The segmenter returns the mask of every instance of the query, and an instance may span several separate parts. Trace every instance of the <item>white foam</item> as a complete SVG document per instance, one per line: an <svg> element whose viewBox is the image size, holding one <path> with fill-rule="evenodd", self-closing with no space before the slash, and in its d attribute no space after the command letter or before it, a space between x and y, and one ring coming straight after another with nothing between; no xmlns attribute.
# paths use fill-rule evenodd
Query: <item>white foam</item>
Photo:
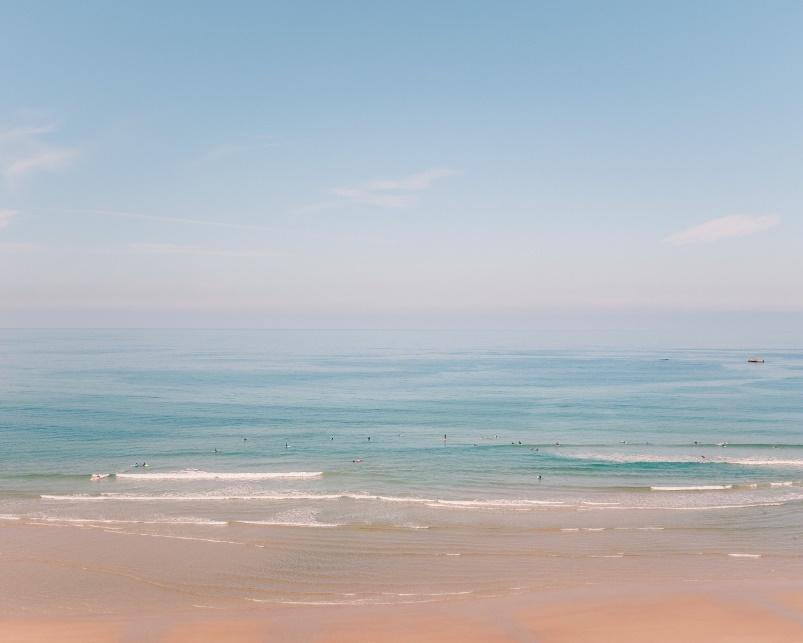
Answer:
<svg viewBox="0 0 803 643"><path fill-rule="evenodd" d="M432 592L419 593L413 592L382 592L382 595L387 596L409 597L413 597L417 596L422 597L449 596L456 596L472 594L474 590L465 590L461 591L454 591Z"/></svg>
<svg viewBox="0 0 803 643"><path fill-rule="evenodd" d="M184 536L169 534L145 533L141 532L119 531L110 531L107 533L112 533L120 535L131 535L158 538L203 542L217 544L226 544L242 546L247 546L248 544L244 542L188 536Z"/></svg>
<svg viewBox="0 0 803 643"><path fill-rule="evenodd" d="M653 491L700 491L723 490L733 489L733 485L729 484L725 485L711 485L689 486L652 486L649 488Z"/></svg>
<svg viewBox="0 0 803 643"><path fill-rule="evenodd" d="M722 456L682 455L630 454L602 454L598 453L582 454L576 454L560 453L560 457L575 459L627 464L650 463L675 463L726 464L748 466L786 466L803 467L803 459L780 459L728 457Z"/></svg>
<svg viewBox="0 0 803 643"><path fill-rule="evenodd" d="M262 526L298 527L329 528L343 526L339 523L325 523L310 521L282 521L278 520L274 521L264 520L265 521L255 520L237 520L232 522L242 524Z"/></svg>
<svg viewBox="0 0 803 643"><path fill-rule="evenodd" d="M238 500L243 501L258 500L275 501L298 500L320 500L337 499L344 496L336 494L258 494L248 495L226 494L205 494L183 495L164 494L158 495L144 495L108 493L100 495L85 495L81 494L69 495L40 494L41 499L77 502L115 501L144 502L181 501L185 502L206 501L229 501Z"/></svg>
<svg viewBox="0 0 803 643"><path fill-rule="evenodd" d="M387 502L414 503L421 503L440 502L437 500L422 498L402 496L403 497L360 494L344 494L340 496L342 497L355 500L377 500Z"/></svg>
<svg viewBox="0 0 803 643"><path fill-rule="evenodd" d="M728 555L729 557L742 558L761 558L761 554L743 553L729 553Z"/></svg>
<svg viewBox="0 0 803 643"><path fill-rule="evenodd" d="M71 503L124 502L164 503L183 502L188 503L221 502L292 503L344 502L405 503L441 510L479 511L488 510L507 511L560 510L575 509L579 511L676 510L699 511L756 507L778 506L803 499L803 495L795 494L756 502L724 504L675 504L675 500L684 496L659 493L673 491L690 492L689 499L694 492L729 489L731 485L707 485L691 487L651 487L656 493L651 498L662 496L674 500L667 504L653 502L641 505L602 504L590 506L568 501L523 499L449 500L415 497L384 496L356 493L337 493L321 494L297 492L286 492L270 494L222 494L218 493L178 494L167 493L150 495L118 493L60 495L44 494L40 496L43 500ZM701 493L696 496L701 500L711 497ZM294 516L286 522L299 522ZM308 522L306 518L300 522Z"/></svg>
<svg viewBox="0 0 803 643"><path fill-rule="evenodd" d="M664 527L638 527L620 526L618 527L614 527L614 530L621 531L630 531L634 530L643 531L657 531L664 530Z"/></svg>
<svg viewBox="0 0 803 643"><path fill-rule="evenodd" d="M442 592L438 592L423 594L425 596L436 596L465 595L472 594L474 590L464 590L466 591Z"/></svg>
<svg viewBox="0 0 803 643"><path fill-rule="evenodd" d="M78 501L76 502L85 501L96 501L108 499L108 498L101 496L91 496L79 494L75 495L64 495L42 494L41 493L40 498L48 500L55 500Z"/></svg>
<svg viewBox="0 0 803 643"><path fill-rule="evenodd" d="M427 506L434 507L479 508L530 508L540 506L566 506L562 501L530 500L523 499L517 500L507 500L502 499L498 500L437 500L427 502Z"/></svg>
<svg viewBox="0 0 803 643"><path fill-rule="evenodd" d="M117 473L116 478L129 479L140 481L168 480L189 481L220 480L254 481L280 479L296 479L319 478L324 474L320 471L314 472L301 471L295 472L210 472L194 470L182 470L184 471L139 473Z"/></svg>
<svg viewBox="0 0 803 643"><path fill-rule="evenodd" d="M116 493L105 493L97 495L76 494L70 495L44 494L40 495L41 499L74 502L90 502L113 501L143 502L180 501L186 502L205 501L306 501L345 500L421 504L435 508L530 508L537 507L566 506L563 502L542 500L506 500L502 499L488 500L442 500L433 498L388 496L354 493L315 494L292 492L273 494L169 494L147 495Z"/></svg>
<svg viewBox="0 0 803 643"><path fill-rule="evenodd" d="M32 522L37 522L87 524L107 525L111 524L132 525L130 524L147 525L174 525L207 526L224 526L229 525L227 521L212 520L197 518L175 518L151 520L136 520L116 519L94 518L84 518L49 516L24 516L16 518L18 519L25 519Z"/></svg>
<svg viewBox="0 0 803 643"><path fill-rule="evenodd" d="M740 459L722 459L722 462L747 466L776 466L803 467L803 459L768 459L746 458L742 458ZM719 462L721 460L717 459L715 461Z"/></svg>
<svg viewBox="0 0 803 643"><path fill-rule="evenodd" d="M560 457L575 459L617 463L626 464L651 463L706 463L715 461L715 458L703 458L699 455L669 455L665 456L652 454L623 454L619 453L609 454L592 453L586 454L581 454L559 453Z"/></svg>
<svg viewBox="0 0 803 643"><path fill-rule="evenodd" d="M286 605L321 606L367 605L379 605L412 604L432 602L434 599L415 600L407 601L382 601L375 598L361 598L349 600L326 601L320 600L317 601L313 600L306 601L298 600L286 600L262 599L246 597L245 600L257 603L274 603ZM407 595L401 594L396 594L392 596L404 597ZM409 596L417 596L413 594ZM350 594L343 594L347 596Z"/></svg>
<svg viewBox="0 0 803 643"><path fill-rule="evenodd" d="M669 505L665 506L657 505L638 505L626 506L604 507L597 507L596 510L637 510L642 511L646 510L651 511L704 511L709 510L732 509L751 508L773 506L782 506L786 504L801 499L799 498L791 498L780 501L747 503L741 504L719 505L676 506Z"/></svg>
<svg viewBox="0 0 803 643"><path fill-rule="evenodd" d="M733 509L751 508L771 506L783 506L786 502L758 502L756 503L751 503L724 505L706 505L690 507L647 507L645 508L687 511Z"/></svg>
<svg viewBox="0 0 803 643"><path fill-rule="evenodd" d="M94 519L72 518L49 517L42 519L53 522L95 523L102 524L133 524L156 525L176 525L209 526L224 526L228 525L228 521L223 521L203 519L176 518L172 519L148 520L131 520L109 519Z"/></svg>

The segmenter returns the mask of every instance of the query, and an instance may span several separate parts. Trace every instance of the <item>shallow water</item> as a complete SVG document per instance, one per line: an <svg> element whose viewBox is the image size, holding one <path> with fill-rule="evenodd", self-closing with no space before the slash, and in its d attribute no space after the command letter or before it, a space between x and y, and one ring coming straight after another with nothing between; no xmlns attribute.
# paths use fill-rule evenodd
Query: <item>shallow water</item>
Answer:
<svg viewBox="0 0 803 643"><path fill-rule="evenodd" d="M0 524L61 525L246 548L257 556L268 546L287 550L280 567L258 582L266 600L350 595L343 574L375 599L389 582L379 572L383 564L406 568L395 595L496 591L543 576L547 559L577 560L577 568L647 558L710 556L726 565L761 559L798 560L803 521L803 351L763 351L764 365L745 362L756 350L624 351L538 349L539 338L520 333L434 333L361 331L1 331L0 340ZM541 561L529 567L514 559L523 552Z"/></svg>

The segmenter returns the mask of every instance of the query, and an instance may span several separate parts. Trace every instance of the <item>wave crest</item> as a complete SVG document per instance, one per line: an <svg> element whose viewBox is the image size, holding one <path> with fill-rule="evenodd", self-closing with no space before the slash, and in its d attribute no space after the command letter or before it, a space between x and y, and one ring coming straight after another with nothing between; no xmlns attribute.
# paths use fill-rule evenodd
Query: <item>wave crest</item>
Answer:
<svg viewBox="0 0 803 643"><path fill-rule="evenodd" d="M281 479L298 479L319 478L323 476L323 472L319 471L315 472L302 471L294 472L209 472L197 470L182 470L184 471L141 473L116 473L116 478L142 481L163 480L193 481L218 480L251 481Z"/></svg>

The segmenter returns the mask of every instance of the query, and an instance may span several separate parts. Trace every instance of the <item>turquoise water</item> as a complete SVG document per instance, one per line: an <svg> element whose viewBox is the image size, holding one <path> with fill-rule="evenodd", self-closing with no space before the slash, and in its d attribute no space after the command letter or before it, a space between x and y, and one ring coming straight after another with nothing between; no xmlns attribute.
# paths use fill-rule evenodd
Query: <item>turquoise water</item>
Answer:
<svg viewBox="0 0 803 643"><path fill-rule="evenodd" d="M803 351L763 351L764 364L746 363L755 350L626 351L538 349L539 338L522 333L472 333L360 331L103 331L0 331L0 513L6 521L68 524L178 535L216 542L265 543L278 528L301 534L328 526L326 552L355 537L391 549L403 542L412 549L469 542L478 534L520 534L621 530L621 536L600 551L594 544L580 548L595 555L705 550L721 556L735 550L796 557L803 518ZM564 540L554 551L575 556L577 544ZM640 539L626 540L631 529Z"/></svg>
<svg viewBox="0 0 803 643"><path fill-rule="evenodd" d="M212 473L323 472L321 477L252 485L257 488L371 494L458 500L508 499L559 500L647 490L651 487L733 485L748 500L787 494L766 485L803 479L803 352L764 351L765 364L747 364L745 351L627 352L537 350L525 347L538 341L524 334L484 333L219 331L4 331L0 336L0 429L3 440L2 484L4 495L87 494L191 489L192 481L179 485L166 479L159 484L109 479L91 484L91 473L138 473L151 475L195 469Z"/></svg>

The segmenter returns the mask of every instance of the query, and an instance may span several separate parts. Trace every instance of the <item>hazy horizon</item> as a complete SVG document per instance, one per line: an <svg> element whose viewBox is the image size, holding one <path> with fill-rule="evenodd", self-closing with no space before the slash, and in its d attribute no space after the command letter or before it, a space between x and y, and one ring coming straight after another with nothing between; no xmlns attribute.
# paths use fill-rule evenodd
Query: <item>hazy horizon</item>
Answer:
<svg viewBox="0 0 803 643"><path fill-rule="evenodd" d="M736 315L729 313L709 315L693 314L653 315L641 313L626 315L545 315L535 318L531 315L514 323L492 325L488 320L473 316L456 319L429 320L429 324L413 325L409 319L368 317L361 326L350 319L318 319L318 325L307 319L244 319L239 316L236 324L224 319L216 325L210 324L208 317L188 318L168 318L149 315L138 317L127 315L124 323L113 324L108 315L98 314L95 326L82 325L83 315L74 320L62 314L58 317L62 325L32 323L0 326L0 334L20 331L66 333L85 331L103 332L107 331L158 332L166 339L173 332L190 331L267 332L310 333L322 336L350 333L367 346L393 344L409 348L461 346L467 349L512 350L564 349L573 350L637 350L732 349L753 352L794 349L803 341L803 313L779 315L757 313Z"/></svg>

